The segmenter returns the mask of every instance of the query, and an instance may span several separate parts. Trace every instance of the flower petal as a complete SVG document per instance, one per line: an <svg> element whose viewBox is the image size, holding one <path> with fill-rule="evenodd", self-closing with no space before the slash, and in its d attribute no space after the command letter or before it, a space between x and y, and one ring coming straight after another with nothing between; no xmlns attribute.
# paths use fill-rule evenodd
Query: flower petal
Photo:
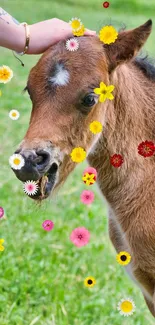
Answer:
<svg viewBox="0 0 155 325"><path fill-rule="evenodd" d="M111 86L107 86L107 90L108 92L112 92L114 90L115 86L113 85L109 85Z"/></svg>
<svg viewBox="0 0 155 325"><path fill-rule="evenodd" d="M99 102L105 102L105 101L107 97L105 94L101 94L99 98Z"/></svg>
<svg viewBox="0 0 155 325"><path fill-rule="evenodd" d="M109 100L113 100L114 98L113 94L109 93L108 92L107 97Z"/></svg>
<svg viewBox="0 0 155 325"><path fill-rule="evenodd" d="M95 88L94 91L95 94L100 95L101 93L101 89L99 88Z"/></svg>
<svg viewBox="0 0 155 325"><path fill-rule="evenodd" d="M107 90L107 87L104 82L100 82L100 86L101 90Z"/></svg>

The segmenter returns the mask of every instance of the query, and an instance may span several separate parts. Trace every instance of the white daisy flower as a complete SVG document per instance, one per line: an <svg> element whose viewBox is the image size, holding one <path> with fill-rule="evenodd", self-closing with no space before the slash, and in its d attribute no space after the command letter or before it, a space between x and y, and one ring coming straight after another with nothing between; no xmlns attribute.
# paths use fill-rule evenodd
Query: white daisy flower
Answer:
<svg viewBox="0 0 155 325"><path fill-rule="evenodd" d="M72 18L69 22L69 23L71 26L73 31L76 32L80 30L82 26L82 23L80 19L76 17L74 18Z"/></svg>
<svg viewBox="0 0 155 325"><path fill-rule="evenodd" d="M70 51L74 51L78 50L79 46L79 43L77 39L73 38L72 38L66 41L66 49Z"/></svg>
<svg viewBox="0 0 155 325"><path fill-rule="evenodd" d="M26 181L23 186L23 188L24 192L28 195L35 195L37 192L39 188L35 181Z"/></svg>
<svg viewBox="0 0 155 325"><path fill-rule="evenodd" d="M14 155L10 156L9 161L10 166L14 169L17 170L21 169L24 165L25 163L25 161L23 157L19 154L12 154Z"/></svg>
<svg viewBox="0 0 155 325"><path fill-rule="evenodd" d="M124 316L128 316L132 315L135 310L136 307L134 301L130 298L125 298L127 299L122 299L118 304L117 308L120 312L120 314Z"/></svg>
<svg viewBox="0 0 155 325"><path fill-rule="evenodd" d="M9 113L9 117L13 120L17 120L19 118L20 114L17 110L11 110Z"/></svg>

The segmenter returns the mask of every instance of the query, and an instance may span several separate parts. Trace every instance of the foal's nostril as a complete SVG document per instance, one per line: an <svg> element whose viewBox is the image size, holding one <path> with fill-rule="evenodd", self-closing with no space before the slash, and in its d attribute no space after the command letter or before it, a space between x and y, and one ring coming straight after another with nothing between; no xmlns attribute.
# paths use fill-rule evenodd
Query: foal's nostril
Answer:
<svg viewBox="0 0 155 325"><path fill-rule="evenodd" d="M37 157L37 155L34 150L28 150L22 151L22 149L18 149L13 153L16 154L20 154L25 160L25 162L32 163L34 166L35 164L35 160Z"/></svg>
<svg viewBox="0 0 155 325"><path fill-rule="evenodd" d="M18 149L14 152L14 154L18 154L22 151L19 149Z"/></svg>
<svg viewBox="0 0 155 325"><path fill-rule="evenodd" d="M58 165L55 163L53 163L50 169L51 172L56 173L58 169Z"/></svg>
<svg viewBox="0 0 155 325"><path fill-rule="evenodd" d="M37 158L35 160L36 165L38 169L39 170L44 169L49 163L50 159L50 155L49 153L42 150L41 152L41 150L36 152L37 154Z"/></svg>

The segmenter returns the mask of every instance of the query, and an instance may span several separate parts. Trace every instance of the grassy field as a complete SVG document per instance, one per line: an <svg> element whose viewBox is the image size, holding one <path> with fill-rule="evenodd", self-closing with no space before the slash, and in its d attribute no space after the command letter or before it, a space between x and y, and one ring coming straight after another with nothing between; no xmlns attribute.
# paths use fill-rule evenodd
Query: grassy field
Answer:
<svg viewBox="0 0 155 325"><path fill-rule="evenodd" d="M0 66L4 64L10 66L14 73L14 77L10 83L0 86L3 94L0 100L0 206L4 207L6 217L0 220L0 238L4 238L5 251L0 253L0 325L133 325L153 325L155 321L147 309L139 289L130 281L124 272L123 268L116 263L115 258L116 254L108 237L107 226L107 214L105 205L98 195L94 185L95 201L90 208L83 205L79 199L81 192L85 187L81 180L81 174L86 164L82 162L69 178L57 198L46 200L40 208L24 194L21 183L15 177L8 164L8 160L25 134L27 129L31 110L31 103L27 94L22 95L21 91L26 85L29 70L37 61L40 56L26 56L22 58L25 64L24 69L14 57L11 51L0 48ZM30 24L55 17L68 21L71 17L79 16L87 27L98 31L102 25L110 21L119 29L125 22L127 28L137 27L151 17L155 23L155 0L121 0L111 0L109 9L102 8L102 1L96 0L61 0L57 1L23 0L1 0L1 6L20 22L25 21ZM74 227L85 226L91 232L91 240L88 245L80 249L76 248L69 240L70 234ZM136 305L136 311L132 317L125 318L119 314L116 308L119 300L128 296L132 297ZM45 219L51 219L55 224L54 230L48 233L43 230L41 224ZM146 47L152 56L155 51L155 26ZM83 282L88 275L96 278L96 285L92 289L84 287ZM12 121L8 116L10 109L16 109L21 113L18 121Z"/></svg>

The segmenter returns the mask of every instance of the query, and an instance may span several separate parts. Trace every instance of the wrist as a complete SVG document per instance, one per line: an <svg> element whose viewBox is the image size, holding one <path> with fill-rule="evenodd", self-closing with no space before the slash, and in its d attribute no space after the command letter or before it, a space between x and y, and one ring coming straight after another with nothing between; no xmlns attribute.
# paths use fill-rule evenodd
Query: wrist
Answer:
<svg viewBox="0 0 155 325"><path fill-rule="evenodd" d="M19 25L17 26L16 27L16 41L14 45L14 49L13 50L19 53L23 52L24 50L26 37L25 32L25 27L23 25Z"/></svg>

